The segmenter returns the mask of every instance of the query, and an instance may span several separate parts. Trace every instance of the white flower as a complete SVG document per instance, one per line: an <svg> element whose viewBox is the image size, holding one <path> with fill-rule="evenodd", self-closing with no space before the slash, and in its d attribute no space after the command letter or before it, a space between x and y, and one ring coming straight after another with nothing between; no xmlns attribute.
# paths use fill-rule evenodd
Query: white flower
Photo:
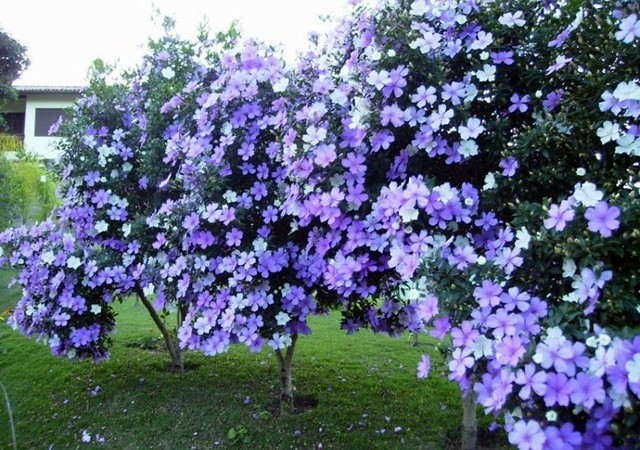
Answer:
<svg viewBox="0 0 640 450"><path fill-rule="evenodd" d="M400 209L399 213L402 219L402 223L407 223L412 221L417 220L419 212L417 209L410 207L404 207Z"/></svg>
<svg viewBox="0 0 640 450"><path fill-rule="evenodd" d="M44 252L41 257L41 260L46 264L50 264L54 261L55 257L52 251L48 251ZM0 257L2 254L2 248L0 248Z"/></svg>
<svg viewBox="0 0 640 450"><path fill-rule="evenodd" d="M550 338L551 339L557 339L558 344L566 341L566 339L563 335L562 330L560 327L556 326L557 327L552 327L547 329L547 335L544 341L545 343L549 343Z"/></svg>
<svg viewBox="0 0 640 450"><path fill-rule="evenodd" d="M571 278L575 275L577 268L577 267L574 260L572 259L565 259L563 262L563 277L567 278Z"/></svg>
<svg viewBox="0 0 640 450"><path fill-rule="evenodd" d="M586 170L584 168L580 167L581 168L576 169L576 175L579 176L584 176L586 174Z"/></svg>
<svg viewBox="0 0 640 450"><path fill-rule="evenodd" d="M82 436L81 441L84 443L90 443L91 441L91 435L86 429L82 431Z"/></svg>
<svg viewBox="0 0 640 450"><path fill-rule="evenodd" d="M634 383L640 383L640 353L635 353L633 360L628 361L625 366L628 373L628 378L629 382Z"/></svg>
<svg viewBox="0 0 640 450"><path fill-rule="evenodd" d="M44 183L48 180L47 179L46 175L42 175L40 178L40 180L43 184Z"/></svg>
<svg viewBox="0 0 640 450"><path fill-rule="evenodd" d="M478 90L475 84L470 84L466 87L465 92L465 96L464 103L469 103L473 101L476 97L478 94Z"/></svg>
<svg viewBox="0 0 640 450"><path fill-rule="evenodd" d="M155 288L154 284L151 283L147 285L143 288L144 295L148 297L154 294L155 290Z"/></svg>
<svg viewBox="0 0 640 450"><path fill-rule="evenodd" d="M622 20L619 25L619 30L615 34L615 38L619 41L623 42L627 44L631 43L636 37L640 37L640 21L635 13L631 15Z"/></svg>
<svg viewBox="0 0 640 450"><path fill-rule="evenodd" d="M386 70L382 70L378 72L374 70L369 73L366 79L367 83L375 87L376 89L381 90L387 84L392 81L389 74Z"/></svg>
<svg viewBox="0 0 640 450"><path fill-rule="evenodd" d="M492 340L488 339L485 335L479 335L475 340L473 344L473 349L475 359L479 358L493 355Z"/></svg>
<svg viewBox="0 0 640 450"><path fill-rule="evenodd" d="M618 124L610 121L605 121L600 128L597 129L597 134L600 138L603 145L611 141L615 141L621 137L620 129Z"/></svg>
<svg viewBox="0 0 640 450"><path fill-rule="evenodd" d="M165 67L167 68L163 68L161 72L162 76L167 79L172 79L175 75L175 71L170 67Z"/></svg>
<svg viewBox="0 0 640 450"><path fill-rule="evenodd" d="M615 151L616 154L627 154L635 156L640 156L640 140L630 133L626 133L625 135L621 137L616 141L617 145Z"/></svg>
<svg viewBox="0 0 640 450"><path fill-rule="evenodd" d="M590 182L583 183L577 183L575 186L575 190L573 196L579 203L586 207L592 207L596 205L603 197L603 193L597 189L596 185Z"/></svg>
<svg viewBox="0 0 640 450"><path fill-rule="evenodd" d="M237 193L231 190L227 190L223 195L223 197L227 202L232 203L236 201L237 199Z"/></svg>
<svg viewBox="0 0 640 450"><path fill-rule="evenodd" d="M490 82L495 81L495 77L497 69L495 65L484 64L482 70L477 71L476 76L479 79L477 80L485 82L488 81Z"/></svg>
<svg viewBox="0 0 640 450"><path fill-rule="evenodd" d="M92 314L96 315L101 313L102 309L102 307L101 306L97 304L93 304L90 310Z"/></svg>
<svg viewBox="0 0 640 450"><path fill-rule="evenodd" d="M553 410L549 410L545 415L546 419L551 422L556 421L557 419L557 413Z"/></svg>
<svg viewBox="0 0 640 450"><path fill-rule="evenodd" d="M495 177L493 173L488 173L485 177L484 181L483 190L490 190L495 188L496 186Z"/></svg>
<svg viewBox="0 0 640 450"><path fill-rule="evenodd" d="M526 22L523 18L523 11L517 11L514 13L508 12L504 14L498 19L499 23L506 26L510 28L514 27L520 27L524 26Z"/></svg>
<svg viewBox="0 0 640 450"><path fill-rule="evenodd" d="M272 85L273 87L274 92L278 93L280 92L284 92L288 86L289 82L289 81L286 77L282 77Z"/></svg>
<svg viewBox="0 0 640 450"><path fill-rule="evenodd" d="M100 221L96 223L94 227L97 232L99 233L103 232L107 230L109 226L107 222L103 221Z"/></svg>
<svg viewBox="0 0 640 450"><path fill-rule="evenodd" d="M479 147L474 140L465 140L460 143L458 150L459 154L466 158L477 155Z"/></svg>
<svg viewBox="0 0 640 450"><path fill-rule="evenodd" d="M466 125L462 125L458 127L458 132L460 135L461 139L465 140L470 139L474 139L478 137L484 130L484 128L481 124L481 120L477 118L473 117L467 120Z"/></svg>
<svg viewBox="0 0 640 450"><path fill-rule="evenodd" d="M255 252L263 252L267 250L268 246L267 242L262 238L261 237L256 239L255 239L253 243L253 248Z"/></svg>
<svg viewBox="0 0 640 450"><path fill-rule="evenodd" d="M67 261L67 267L71 268L72 269L76 269L81 265L81 261L78 257L74 256L71 256Z"/></svg>
<svg viewBox="0 0 640 450"><path fill-rule="evenodd" d="M276 319L276 323L281 326L285 326L290 320L290 316L286 313L282 311L276 315L275 318Z"/></svg>
<svg viewBox="0 0 640 450"><path fill-rule="evenodd" d="M571 28L572 30L576 30L582 22L584 18L584 11L582 7L581 6L576 15L576 17L574 20L571 24Z"/></svg>
<svg viewBox="0 0 640 450"><path fill-rule="evenodd" d="M123 235L124 237L128 237L130 235L131 229L131 224L129 223L122 225L122 229Z"/></svg>
<svg viewBox="0 0 640 450"><path fill-rule="evenodd" d="M611 337L608 335L604 333L601 333L599 337L599 341L600 345L604 346L608 346L611 342Z"/></svg>
<svg viewBox="0 0 640 450"><path fill-rule="evenodd" d="M595 336L590 336L585 342L586 345L591 348L595 348L598 347L598 338Z"/></svg>
<svg viewBox="0 0 640 450"><path fill-rule="evenodd" d="M621 392L610 388L607 393L613 402L612 407L616 409L621 408L627 408L631 406L630 400L626 390Z"/></svg>
<svg viewBox="0 0 640 450"><path fill-rule="evenodd" d="M415 0L411 5L410 15L420 16L423 16L429 9L425 0Z"/></svg>
<svg viewBox="0 0 640 450"><path fill-rule="evenodd" d="M340 106L344 106L348 101L348 97L347 96L342 90L338 89L336 89L330 94L330 98L333 103Z"/></svg>
<svg viewBox="0 0 640 450"><path fill-rule="evenodd" d="M616 88L612 95L620 101L633 100L640 101L640 87L634 80L629 82L621 82Z"/></svg>
<svg viewBox="0 0 640 450"><path fill-rule="evenodd" d="M515 248L526 249L528 248L531 240L531 237L526 228L522 227L516 232L516 238L515 245L514 243Z"/></svg>
<svg viewBox="0 0 640 450"><path fill-rule="evenodd" d="M130 162L125 162L122 167L124 172L130 172L132 170L133 166Z"/></svg>

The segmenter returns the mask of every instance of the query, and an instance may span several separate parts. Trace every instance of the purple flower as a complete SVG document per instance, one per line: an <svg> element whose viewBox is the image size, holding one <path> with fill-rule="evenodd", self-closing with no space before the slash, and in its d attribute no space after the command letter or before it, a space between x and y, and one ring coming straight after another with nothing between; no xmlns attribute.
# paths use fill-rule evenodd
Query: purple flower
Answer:
<svg viewBox="0 0 640 450"><path fill-rule="evenodd" d="M571 398L571 402L577 405L582 405L588 409L590 409L594 406L595 402L604 403L605 397L605 392L602 379L593 376L585 373L578 373L575 379L571 380L572 389Z"/></svg>
<svg viewBox="0 0 640 450"><path fill-rule="evenodd" d="M562 99L564 93L564 89L559 89L549 93L546 98L542 103L546 111L550 112L554 110L558 105Z"/></svg>
<svg viewBox="0 0 640 450"><path fill-rule="evenodd" d="M572 392L572 386L565 374L550 372L547 376L547 388L544 397L544 402L547 407L551 407L557 404L561 406L568 406Z"/></svg>
<svg viewBox="0 0 640 450"><path fill-rule="evenodd" d="M423 354L420 362L418 363L417 368L417 377L420 378L426 378L428 377L431 365L430 357L427 355Z"/></svg>
<svg viewBox="0 0 640 450"><path fill-rule="evenodd" d="M470 321L463 321L460 327L456 327L451 330L451 334L454 347L467 347L471 348L479 334Z"/></svg>
<svg viewBox="0 0 640 450"><path fill-rule="evenodd" d="M439 339L443 339L451 327L450 322L448 316L438 317L434 322L434 329L430 333L431 336Z"/></svg>
<svg viewBox="0 0 640 450"><path fill-rule="evenodd" d="M476 299L481 307L493 306L497 306L500 302L500 294L502 293L502 289L500 285L489 280L484 280L481 287L475 288L473 294Z"/></svg>
<svg viewBox="0 0 640 450"><path fill-rule="evenodd" d="M498 221L494 213L492 212L482 212L481 217L475 221L475 225L481 227L485 230L487 230L497 225Z"/></svg>
<svg viewBox="0 0 640 450"><path fill-rule="evenodd" d="M553 40L548 43L548 47L560 48L566 41L570 36L572 30L570 26L568 27L567 27L556 36Z"/></svg>
<svg viewBox="0 0 640 450"><path fill-rule="evenodd" d="M502 51L498 52L491 52L490 55L494 64L500 64L511 65L514 61L513 57L514 53L513 51Z"/></svg>
<svg viewBox="0 0 640 450"><path fill-rule="evenodd" d="M461 380L464 376L467 369L472 367L474 363L474 359L471 353L471 349L466 348L464 349L456 348L452 354L452 360L450 361L448 366L450 371L449 379L456 380Z"/></svg>
<svg viewBox="0 0 640 450"><path fill-rule="evenodd" d="M580 448L582 441L582 437L580 432L576 431L572 423L564 423L559 430L557 427L549 426L545 428L545 433L546 437L545 448L552 450L568 450Z"/></svg>
<svg viewBox="0 0 640 450"><path fill-rule="evenodd" d="M496 258L496 263L499 267L503 268L506 274L510 274L514 271L516 267L520 267L524 261L520 254L520 248L512 248L504 247Z"/></svg>
<svg viewBox="0 0 640 450"><path fill-rule="evenodd" d="M381 125L385 126L391 123L395 127L401 127L404 123L404 113L402 109L395 103L392 105L388 105L383 107L380 117L381 117Z"/></svg>
<svg viewBox="0 0 640 450"><path fill-rule="evenodd" d="M448 256L448 262L459 270L463 270L471 264L473 264L478 261L478 257L475 253L472 246L467 245L465 246L455 246L453 253Z"/></svg>
<svg viewBox="0 0 640 450"><path fill-rule="evenodd" d="M453 105L460 105L463 97L465 96L466 88L464 84L459 82L454 82L449 83L445 83L443 86L441 96L444 101L450 100Z"/></svg>
<svg viewBox="0 0 640 450"><path fill-rule="evenodd" d="M231 231L227 232L225 236L226 238L226 242L227 246L231 247L240 245L242 238L243 234L242 231L241 231L234 227Z"/></svg>
<svg viewBox="0 0 640 450"><path fill-rule="evenodd" d="M84 176L84 180L87 184L87 186L92 187L100 180L101 176L99 172L97 171L90 171Z"/></svg>
<svg viewBox="0 0 640 450"><path fill-rule="evenodd" d="M515 93L510 97L511 104L508 109L509 113L513 113L517 110L523 113L528 110L528 104L531 99L530 95L526 95L521 98L519 94Z"/></svg>
<svg viewBox="0 0 640 450"><path fill-rule="evenodd" d="M364 156L355 153L350 151L342 161L342 165L349 170L349 172L355 175L365 174L364 173L366 169Z"/></svg>
<svg viewBox="0 0 640 450"><path fill-rule="evenodd" d="M266 208L262 213L263 218L265 223L269 223L274 222L277 220L278 216L278 210L274 207L270 205L266 207Z"/></svg>
<svg viewBox="0 0 640 450"><path fill-rule="evenodd" d="M400 66L389 73L389 79L382 91L385 96L388 97L393 93L397 97L401 97L403 93L403 88L407 86L407 82L405 78L409 72L408 67Z"/></svg>
<svg viewBox="0 0 640 450"><path fill-rule="evenodd" d="M492 334L497 339L502 339L504 335L511 336L515 335L517 328L521 323L522 319L519 315L510 313L504 308L500 308L493 314L489 315L486 322L486 326L493 329Z"/></svg>
<svg viewBox="0 0 640 450"><path fill-rule="evenodd" d="M610 208L607 203L603 201L600 201L593 207L587 209L584 216L589 221L588 225L588 229L593 232L598 232L604 237L609 237L612 235L612 231L618 229L620 223L617 219L620 214L620 209L614 206Z"/></svg>
<svg viewBox="0 0 640 450"><path fill-rule="evenodd" d="M517 158L512 157L502 158L499 164L503 170L502 175L508 177L514 176L519 166Z"/></svg>
<svg viewBox="0 0 640 450"><path fill-rule="evenodd" d="M520 359L525 353L525 349L522 343L522 340L516 336L505 336L502 340L496 347L496 358L499 363L505 365L509 365L515 367L518 363Z"/></svg>
<svg viewBox="0 0 640 450"><path fill-rule="evenodd" d="M615 38L619 41L629 44L636 38L640 38L640 21L636 14L631 14L620 22L619 26L619 30L615 34Z"/></svg>
<svg viewBox="0 0 640 450"><path fill-rule="evenodd" d="M183 228L188 231L192 231L196 229L198 226L200 221L199 216L197 213L194 212L185 217L182 223Z"/></svg>
<svg viewBox="0 0 640 450"><path fill-rule="evenodd" d="M521 369L516 373L515 382L523 387L520 389L519 396L522 400L530 399L532 391L538 395L543 397L546 392L547 387L546 383L547 379L547 373L543 371L536 372L536 366L533 364L528 364L522 369Z"/></svg>
<svg viewBox="0 0 640 450"><path fill-rule="evenodd" d="M510 443L517 446L519 450L541 450L545 441L545 434L537 421L533 420L527 421L521 420L514 424L513 428L509 434L508 438Z"/></svg>
<svg viewBox="0 0 640 450"><path fill-rule="evenodd" d="M563 55L559 55L561 56L556 57L555 63L550 66L549 67L546 72L547 75L551 75L550 74L559 70L565 66L567 64L573 60L573 58L568 58Z"/></svg>
<svg viewBox="0 0 640 450"><path fill-rule="evenodd" d="M552 204L549 210L549 217L544 220L544 226L548 229L555 228L556 231L562 231L566 226L567 222L573 220L575 214L568 201L564 200L559 204L561 205Z"/></svg>

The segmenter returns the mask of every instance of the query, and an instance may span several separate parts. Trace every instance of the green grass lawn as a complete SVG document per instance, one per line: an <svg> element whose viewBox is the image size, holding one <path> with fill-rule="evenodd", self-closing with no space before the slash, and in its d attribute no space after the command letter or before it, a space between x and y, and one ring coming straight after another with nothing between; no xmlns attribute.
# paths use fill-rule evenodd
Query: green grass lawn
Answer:
<svg viewBox="0 0 640 450"><path fill-rule="evenodd" d="M105 437L102 448L129 449L156 448L171 449L246 448L342 448L346 449L373 448L456 448L461 419L459 390L456 385L446 380L444 362L433 346L434 342L421 335L419 347L411 347L407 338L391 338L364 331L350 337L340 330L338 313L311 319L313 334L299 339L293 365L293 373L297 396L311 396L319 401L316 408L289 417L277 418L268 413L268 405L276 399L278 386L276 357L269 348L255 355L238 345L224 355L209 357L190 352L185 355L186 372L179 374L168 372L169 358L164 352L141 348L155 342L158 335L145 310L131 301L118 306L118 326L110 360L99 364L61 360L50 355L48 348L13 331L5 324L0 325L0 379L7 389L11 402L19 449L79 448L96 445L81 442L82 430ZM432 374L428 380L418 380L414 373L421 353L431 354ZM0 407L0 448L10 448L10 430L7 411ZM0 312L12 306L19 296L18 292L0 289ZM229 429L237 430L248 442L228 438ZM0 286L6 286L7 272L0 272ZM491 420L483 417L479 428L486 428ZM491 447L493 436L485 443Z"/></svg>

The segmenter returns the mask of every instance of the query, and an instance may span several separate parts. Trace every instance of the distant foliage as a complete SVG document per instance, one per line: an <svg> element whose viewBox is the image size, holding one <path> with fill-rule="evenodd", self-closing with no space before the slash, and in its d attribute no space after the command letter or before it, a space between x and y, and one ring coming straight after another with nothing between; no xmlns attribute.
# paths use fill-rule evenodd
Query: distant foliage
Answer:
<svg viewBox="0 0 640 450"><path fill-rule="evenodd" d="M2 29L0 27L0 107L2 107L7 100L15 98L16 94L15 90L12 86L12 84L28 66L30 62L27 56L27 49ZM0 131L2 130L4 123L0 121Z"/></svg>
<svg viewBox="0 0 640 450"><path fill-rule="evenodd" d="M23 157L8 159L5 153L0 151L0 229L21 224L28 224L46 219L58 202L56 191L56 176L41 163L36 160Z"/></svg>

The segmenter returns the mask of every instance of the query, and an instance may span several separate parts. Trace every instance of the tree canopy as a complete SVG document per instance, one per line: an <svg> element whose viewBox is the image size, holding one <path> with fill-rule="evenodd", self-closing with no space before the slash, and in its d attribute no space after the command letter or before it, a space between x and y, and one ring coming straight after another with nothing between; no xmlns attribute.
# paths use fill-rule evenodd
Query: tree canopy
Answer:
<svg viewBox="0 0 640 450"><path fill-rule="evenodd" d="M8 99L14 98L15 92L12 84L28 66L30 62L27 55L27 48L9 35L6 31L0 28L0 107Z"/></svg>

